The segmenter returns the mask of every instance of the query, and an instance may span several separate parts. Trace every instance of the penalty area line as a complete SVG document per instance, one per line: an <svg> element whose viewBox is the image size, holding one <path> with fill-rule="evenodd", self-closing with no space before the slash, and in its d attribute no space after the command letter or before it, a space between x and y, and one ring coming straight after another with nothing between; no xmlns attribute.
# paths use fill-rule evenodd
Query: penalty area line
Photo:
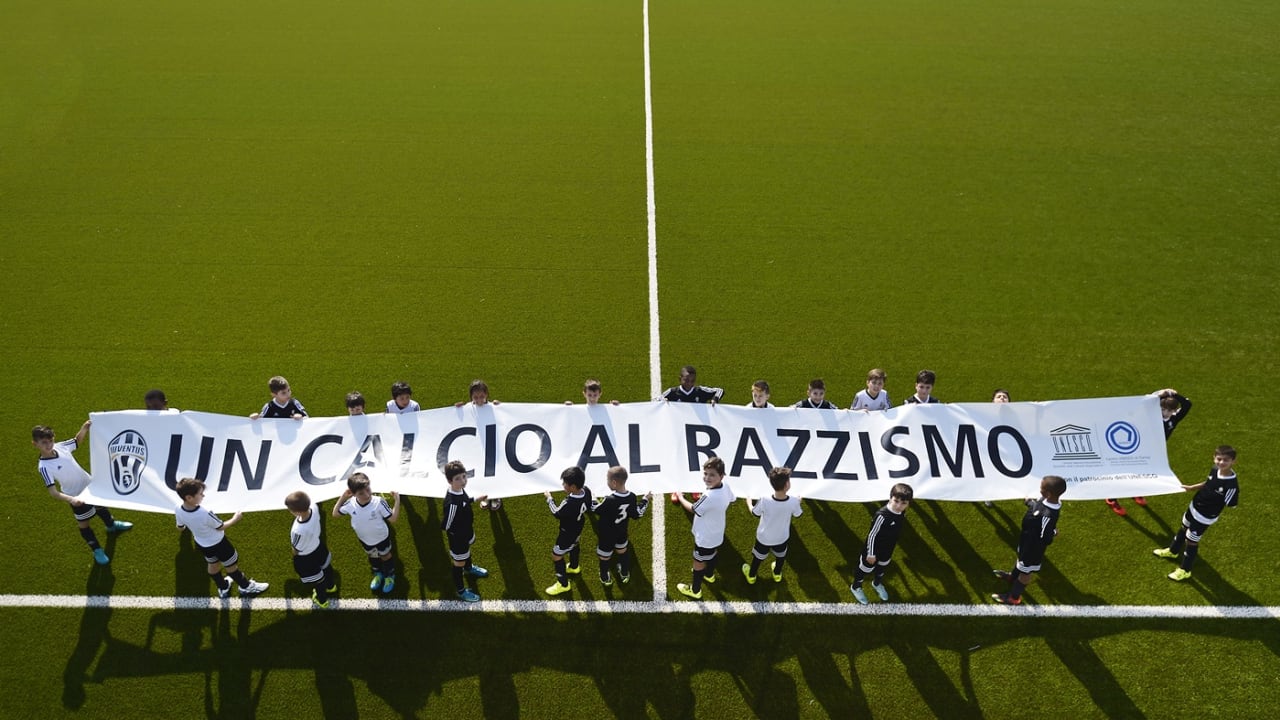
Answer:
<svg viewBox="0 0 1280 720"><path fill-rule="evenodd" d="M404 612L531 614L670 614L748 616L788 615L833 616L959 617L1018 617L1106 619L1280 619L1280 606L1023 605L1016 607L977 604L881 603L876 604L721 601L678 601L483 600L472 604L453 600L411 600L367 598L333 599L328 610L313 609L310 599L265 597L223 600L205 597L42 595L0 595L0 608L118 609L125 610L241 610L333 612L342 611L369 612L373 611Z"/></svg>

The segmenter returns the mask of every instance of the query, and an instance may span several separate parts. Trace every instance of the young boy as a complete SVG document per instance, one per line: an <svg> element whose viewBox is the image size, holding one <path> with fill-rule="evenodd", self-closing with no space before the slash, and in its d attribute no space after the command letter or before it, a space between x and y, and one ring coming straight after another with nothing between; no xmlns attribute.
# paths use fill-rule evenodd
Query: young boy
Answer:
<svg viewBox="0 0 1280 720"><path fill-rule="evenodd" d="M1179 567L1166 576L1175 581L1183 581L1191 577L1191 567L1198 553L1198 546L1208 527L1217 521L1226 507L1237 507L1239 498L1238 478L1233 469L1236 459L1236 450L1230 446L1223 445L1216 448L1213 461L1214 465L1206 481L1193 485L1183 485L1184 489L1197 491L1182 519L1182 526L1174 537L1168 548L1158 548L1152 551L1158 557L1174 559L1185 550Z"/></svg>
<svg viewBox="0 0 1280 720"><path fill-rule="evenodd" d="M366 414L366 402L363 394L358 391L349 392L345 397L345 402L349 416L357 416Z"/></svg>
<svg viewBox="0 0 1280 720"><path fill-rule="evenodd" d="M787 495L790 488L791 470L783 465L772 469L769 473L770 484L774 491L771 497L753 503L749 497L745 501L752 514L760 518L750 564L743 563L742 571L749 585L757 583L759 567L771 552L775 556L771 576L775 582L781 582L783 566L787 552L792 518L802 515L801 498Z"/></svg>
<svg viewBox="0 0 1280 720"><path fill-rule="evenodd" d="M167 401L167 398L163 390L157 388L147 391L144 397L144 405L146 410L164 412L170 412Z"/></svg>
<svg viewBox="0 0 1280 720"><path fill-rule="evenodd" d="M625 488L629 473L622 466L613 466L606 472L607 485L612 493L593 505L590 512L597 517L595 525L598 537L597 554L600 562L599 575L601 583L605 586L614 585L610 572L610 565L613 555L617 554L616 568L618 577L622 584L628 584L630 577L631 555L629 551L629 520L643 518L652 497L651 492L638 501L636 495Z"/></svg>
<svg viewBox="0 0 1280 720"><path fill-rule="evenodd" d="M452 565L452 574L458 598L466 602L477 602L482 598L464 584L464 574L477 578L485 578L490 574L486 569L474 564L471 557L471 546L475 541L472 502L487 500L487 495L474 499L465 493L468 477L467 471L462 462L454 460L445 465L444 472L449 488L445 498L441 528L446 532Z"/></svg>
<svg viewBox="0 0 1280 720"><path fill-rule="evenodd" d="M808 394L806 398L796 403L793 407L811 409L839 409L834 404L825 399L825 384L821 377L810 381L808 387Z"/></svg>
<svg viewBox="0 0 1280 720"><path fill-rule="evenodd" d="M559 520L559 533L552 549L552 556L557 582L545 590L550 595L558 595L570 591L569 574L581 574L579 542L591 502L591 493L585 486L585 473L581 468L574 466L562 471L561 480L566 496L559 504L555 503L550 492L543 492L552 515Z"/></svg>
<svg viewBox="0 0 1280 720"><path fill-rule="evenodd" d="M724 390L720 388L698 385L696 368L691 365L686 365L681 369L679 385L669 388L662 394L661 399L671 402L716 403L723 399Z"/></svg>
<svg viewBox="0 0 1280 720"><path fill-rule="evenodd" d="M364 473L356 472L350 475L347 481L347 487L332 509L331 515L336 518L342 515L350 515L352 527L367 554L373 576L368 588L373 592L391 593L395 585L395 569L389 525L398 521L401 506L399 492L392 492L394 507L389 507L385 498L373 496L369 478Z"/></svg>
<svg viewBox="0 0 1280 720"><path fill-rule="evenodd" d="M312 597L313 604L320 608L329 608L329 593L336 591L336 577L331 566L332 558L322 536L322 530L318 509L311 501L308 495L301 491L295 491L286 497L285 506L295 518L290 533L293 566L304 584L313 588Z"/></svg>
<svg viewBox="0 0 1280 720"><path fill-rule="evenodd" d="M269 381L269 389L272 395L272 400L266 403L260 411L249 416L251 419L270 418L284 418L301 419L308 416L302 404L293 398L290 386L287 380L281 376L273 376Z"/></svg>
<svg viewBox="0 0 1280 720"><path fill-rule="evenodd" d="M1163 427L1166 440L1170 438L1174 430L1189 412L1192 406L1191 401L1170 387L1151 394L1158 396L1162 415ZM1124 517L1128 513L1116 498L1109 498L1105 501L1114 513ZM1137 496L1132 499L1137 505L1144 506L1148 505L1145 497Z"/></svg>
<svg viewBox="0 0 1280 720"><path fill-rule="evenodd" d="M403 414L413 412L417 412L421 410L419 403L413 400L411 387L405 381L396 381L391 387L392 399L386 403L386 412L390 414Z"/></svg>
<svg viewBox="0 0 1280 720"><path fill-rule="evenodd" d="M898 483L891 488L889 501L875 515L867 535L866 545L859 559L850 588L851 592L860 603L867 604L868 599L862 587L866 575L873 572L872 588L883 602L890 598L883 582L884 576L897 543L906 524L905 513L913 497L913 490L908 484Z"/></svg>
<svg viewBox="0 0 1280 720"><path fill-rule="evenodd" d="M761 409L774 407L770 401L771 393L769 383L763 379L757 381L752 384L751 389L752 400L746 407L756 408Z"/></svg>
<svg viewBox="0 0 1280 720"><path fill-rule="evenodd" d="M866 389L858 392L855 396L850 409L867 412L874 411L888 410L891 406L889 394L884 389L886 374L884 370L879 368L873 368L868 372L866 380Z"/></svg>
<svg viewBox="0 0 1280 720"><path fill-rule="evenodd" d="M993 395L991 401L993 403L1010 403L1011 401L1010 395L1008 391L1002 388L998 388L993 391Z"/></svg>
<svg viewBox="0 0 1280 720"><path fill-rule="evenodd" d="M124 532L133 527L131 523L114 519L110 510L105 507L87 504L75 498L88 487L92 477L81 468L72 454L84 440L92 423L87 419L73 439L55 443L54 431L49 426L37 425L32 430L32 444L39 450L38 471L43 478L46 489L53 498L68 504L77 522L80 533L90 549L97 564L106 565L111 561L99 543L88 521L96 515L102 519L108 534Z"/></svg>
<svg viewBox="0 0 1280 720"><path fill-rule="evenodd" d="M1047 547L1052 543L1056 535L1061 505L1061 496L1066 492L1066 480L1059 476L1050 475L1044 477L1040 485L1040 498L1026 501L1028 509L1023 518L1016 563L1011 571L992 570L996 577L1009 583L1009 589L1004 593L992 594L992 599L1000 604L1019 605L1022 601L1022 594L1042 565Z"/></svg>
<svg viewBox="0 0 1280 720"><path fill-rule="evenodd" d="M469 402L457 402L454 407L462 407L468 404L477 407L481 407L491 403L495 405L502 404L497 400L491 400L489 396L489 388L486 382L480 379L476 379L471 382L468 390Z"/></svg>
<svg viewBox="0 0 1280 720"><path fill-rule="evenodd" d="M730 487L724 484L725 468L723 460L718 457L711 457L703 464L703 480L706 490L696 502L691 502L680 495L680 504L686 511L694 514L692 529L694 540L692 578L691 584L678 583L676 588L681 594L694 599L702 599L702 582L713 583L717 580L716 571L717 553L724 540L727 507L736 499Z"/></svg>
<svg viewBox="0 0 1280 720"><path fill-rule="evenodd" d="M225 531L242 520L244 513L236 512L231 519L224 522L213 513L200 507L205 494L205 484L203 480L192 478L183 478L176 485L175 490L183 502L175 510L176 525L178 530L190 530L195 544L205 557L210 577L218 590L219 598L226 599L230 597L233 580L238 587L242 598L256 596L268 589L269 584L258 582L245 576L238 567L238 554L232 543L226 536ZM221 574L225 570L226 578Z"/></svg>
<svg viewBox="0 0 1280 720"><path fill-rule="evenodd" d="M915 393L907 398L904 404L928 404L941 402L936 397L932 396L932 390L936 380L936 375L933 371L925 369L918 372L916 378L915 389Z"/></svg>
<svg viewBox="0 0 1280 720"><path fill-rule="evenodd" d="M602 393L602 387L600 381L593 379L587 379L584 383L582 392L586 404L591 406L599 404ZM615 400L611 400L609 404L614 405L618 405L619 401ZM573 401L565 401L565 405L572 405Z"/></svg>

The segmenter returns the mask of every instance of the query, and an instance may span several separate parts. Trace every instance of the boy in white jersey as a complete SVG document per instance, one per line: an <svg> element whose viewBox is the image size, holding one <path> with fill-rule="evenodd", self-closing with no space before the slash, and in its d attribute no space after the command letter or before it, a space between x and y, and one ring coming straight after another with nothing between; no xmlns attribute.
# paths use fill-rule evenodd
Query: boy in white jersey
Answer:
<svg viewBox="0 0 1280 720"><path fill-rule="evenodd" d="M269 585L246 577L238 568L238 554L224 531L242 520L243 513L236 512L232 518L224 522L213 513L200 507L205 493L205 482L199 479L185 478L177 483L175 489L183 503L176 508L175 515L178 530L190 530L194 541L208 562L208 572L218 591L220 598L225 599L231 595L231 580L239 587L241 598L256 596L268 589ZM223 579L222 570L225 570L227 578Z"/></svg>
<svg viewBox="0 0 1280 720"><path fill-rule="evenodd" d="M320 608L329 608L329 594L336 590L336 578L331 565L332 561L331 555L323 539L318 507L312 503L308 495L301 491L295 491L286 497L285 506L295 518L291 528L290 538L293 556L292 561L295 569L304 584L313 588L312 597L313 603Z"/></svg>
<svg viewBox="0 0 1280 720"><path fill-rule="evenodd" d="M742 571L749 585L757 583L759 567L771 552L774 556L772 575L774 582L781 582L783 565L786 557L790 533L791 519L802 515L801 498L789 495L791 471L788 467L775 467L769 473L769 480L774 492L772 496L755 503L748 497L745 501L752 514L760 518L750 564L743 563Z"/></svg>
<svg viewBox="0 0 1280 720"><path fill-rule="evenodd" d="M717 552L724 539L727 507L736 499L731 489L723 483L725 475L725 466L723 460L717 457L712 457L703 464L703 480L707 491L695 502L691 502L684 497L683 493L679 494L679 502L686 511L694 514L692 529L694 537L692 584L679 583L676 588L681 594L694 599L702 599L702 582L713 583L717 580L716 569Z"/></svg>
<svg viewBox="0 0 1280 720"><path fill-rule="evenodd" d="M412 399L412 389L405 381L396 381L391 387L392 399L386 403L386 412L393 414L403 414L421 411L419 403Z"/></svg>
<svg viewBox="0 0 1280 720"><path fill-rule="evenodd" d="M367 554L373 575L369 588L374 592L390 593L395 587L395 570L389 524L398 521L400 509L400 495L396 492L392 493L394 506L389 508L385 499L372 493L369 478L364 473L356 472L347 479L348 486L332 510L332 517L350 516L352 526Z"/></svg>
<svg viewBox="0 0 1280 720"><path fill-rule="evenodd" d="M96 515L101 518L109 534L127 531L132 527L131 523L115 520L108 508L87 504L75 498L87 488L92 478L79 466L72 453L85 439L92 421L86 420L74 438L56 444L54 432L49 426L39 425L32 429L32 442L39 452L38 470L50 495L60 501L68 503L76 519L82 536L92 552L96 563L103 566L110 561L90 526L89 520Z"/></svg>
<svg viewBox="0 0 1280 720"><path fill-rule="evenodd" d="M888 392L884 390L886 379L886 374L884 370L879 368L873 368L868 373L866 380L866 389L858 392L851 405L851 410L859 410L865 412L887 410L892 406Z"/></svg>

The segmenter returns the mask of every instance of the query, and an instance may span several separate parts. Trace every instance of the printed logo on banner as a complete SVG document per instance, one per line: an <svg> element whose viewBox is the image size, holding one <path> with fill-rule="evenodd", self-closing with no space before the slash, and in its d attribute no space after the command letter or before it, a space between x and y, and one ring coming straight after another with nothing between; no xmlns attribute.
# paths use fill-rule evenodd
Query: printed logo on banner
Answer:
<svg viewBox="0 0 1280 720"><path fill-rule="evenodd" d="M1093 433L1092 428L1069 424L1049 431L1054 448L1053 461L1101 460L1101 456L1096 452L1093 446Z"/></svg>
<svg viewBox="0 0 1280 720"><path fill-rule="evenodd" d="M132 494L140 485L140 477L147 464L148 455L146 441L138 431L130 429L118 433L108 444L108 456L111 478L114 489L120 495Z"/></svg>
<svg viewBox="0 0 1280 720"><path fill-rule="evenodd" d="M1108 445L1115 452L1122 455L1129 455L1135 452L1141 445L1141 438L1137 429L1129 423L1124 421L1117 421L1110 425L1105 432L1105 438Z"/></svg>

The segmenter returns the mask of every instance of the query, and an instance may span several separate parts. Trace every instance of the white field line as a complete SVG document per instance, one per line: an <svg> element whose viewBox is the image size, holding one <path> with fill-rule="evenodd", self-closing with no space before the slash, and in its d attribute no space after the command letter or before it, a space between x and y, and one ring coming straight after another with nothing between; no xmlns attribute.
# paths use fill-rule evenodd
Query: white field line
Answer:
<svg viewBox="0 0 1280 720"><path fill-rule="evenodd" d="M656 215L650 50L649 1L644 0L642 5L643 23L643 54L646 162L649 318L650 335L650 397L657 398L661 392L660 334L658 293ZM654 603L665 603L665 590L667 583L664 524L665 520L665 494L659 494L650 506L650 521L653 527L651 553Z"/></svg>
<svg viewBox="0 0 1280 720"><path fill-rule="evenodd" d="M1006 606L977 604L879 603L865 606L855 603L725 602L508 600L483 600L474 604L453 600L403 600L366 598L362 599L333 599L329 609L315 612L354 611L533 614L684 614L754 616L775 615L938 617L1012 617L1118 619L1150 618L1201 619L1280 619L1280 607L1243 606L1045 605ZM225 601L209 597L90 596L80 595L0 595L0 608L53 608L76 609L95 608L157 610L216 610L312 611L310 598L257 597L249 600L235 599Z"/></svg>

